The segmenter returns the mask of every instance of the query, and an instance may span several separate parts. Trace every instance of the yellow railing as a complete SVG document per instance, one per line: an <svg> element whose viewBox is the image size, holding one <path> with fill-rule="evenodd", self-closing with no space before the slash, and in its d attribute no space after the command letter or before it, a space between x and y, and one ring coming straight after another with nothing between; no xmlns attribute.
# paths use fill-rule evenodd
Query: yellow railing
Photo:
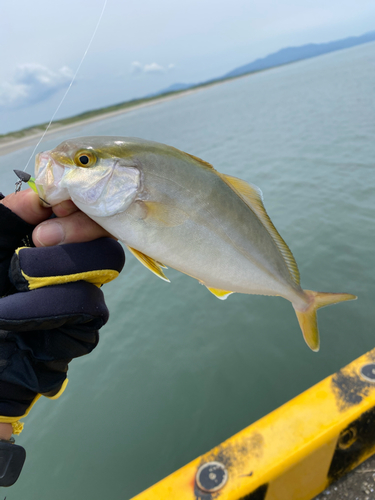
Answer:
<svg viewBox="0 0 375 500"><path fill-rule="evenodd" d="M209 452L203 455L133 498L134 500L310 500L334 481L356 466L375 452L375 353L374 349L243 430Z"/></svg>

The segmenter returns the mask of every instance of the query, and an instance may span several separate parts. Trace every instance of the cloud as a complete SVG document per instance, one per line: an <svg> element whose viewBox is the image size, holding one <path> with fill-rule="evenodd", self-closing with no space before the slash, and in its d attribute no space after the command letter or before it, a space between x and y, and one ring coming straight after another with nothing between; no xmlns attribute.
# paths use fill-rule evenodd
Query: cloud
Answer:
<svg viewBox="0 0 375 500"><path fill-rule="evenodd" d="M18 108L36 103L46 99L62 88L67 88L72 78L73 74L71 70L65 66L56 71L51 70L46 67L39 64L30 63L19 65L16 69L12 77L8 80L0 83L0 107L5 108Z"/></svg>
<svg viewBox="0 0 375 500"><path fill-rule="evenodd" d="M144 65L143 71L146 73L158 73L165 72L165 69L160 65L154 62L153 63Z"/></svg>
<svg viewBox="0 0 375 500"><path fill-rule="evenodd" d="M138 75L142 73L151 74L162 74L167 72L175 68L175 65L171 63L168 66L164 67L158 63L154 62L147 64L143 64L137 61L131 62L131 67L130 72L133 74Z"/></svg>
<svg viewBox="0 0 375 500"><path fill-rule="evenodd" d="M136 74L138 74L142 72L143 70L143 66L140 62L136 61L135 61L131 63L131 73Z"/></svg>

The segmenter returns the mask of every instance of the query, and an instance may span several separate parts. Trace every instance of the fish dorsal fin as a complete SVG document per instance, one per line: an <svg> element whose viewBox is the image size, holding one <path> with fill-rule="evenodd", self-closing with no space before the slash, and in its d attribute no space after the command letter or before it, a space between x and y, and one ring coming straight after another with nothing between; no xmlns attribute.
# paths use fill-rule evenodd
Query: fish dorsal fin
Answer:
<svg viewBox="0 0 375 500"><path fill-rule="evenodd" d="M167 267L159 263L152 258L133 248L129 246L126 247L131 251L131 252L143 265L157 276L165 281L170 282L170 280L166 277L161 268L162 267L166 268Z"/></svg>
<svg viewBox="0 0 375 500"><path fill-rule="evenodd" d="M198 157L195 156L188 153L184 153L194 160L201 164L201 166L212 169L212 170L216 171L212 165L210 163L203 160Z"/></svg>
<svg viewBox="0 0 375 500"><path fill-rule="evenodd" d="M276 229L268 215L263 204L263 200L262 191L256 186L248 183L238 178L222 174L219 174L223 179L243 200L253 211L266 229L272 238L282 255L286 265L292 278L296 284L300 284L300 277L298 267L291 251Z"/></svg>
<svg viewBox="0 0 375 500"><path fill-rule="evenodd" d="M215 288L209 287L207 285L207 289L214 295L221 300L224 300L230 295L235 292L229 291L227 291Z"/></svg>

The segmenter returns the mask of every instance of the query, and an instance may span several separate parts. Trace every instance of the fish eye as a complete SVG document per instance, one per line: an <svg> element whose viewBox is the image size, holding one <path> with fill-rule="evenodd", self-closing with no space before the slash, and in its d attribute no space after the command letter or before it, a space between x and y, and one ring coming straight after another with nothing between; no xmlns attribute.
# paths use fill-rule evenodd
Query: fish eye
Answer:
<svg viewBox="0 0 375 500"><path fill-rule="evenodd" d="M89 158L87 155L83 155L79 157L79 162L82 164L86 165L88 164L90 159Z"/></svg>
<svg viewBox="0 0 375 500"><path fill-rule="evenodd" d="M93 166L96 162L96 158L95 154L91 151L80 151L78 152L77 152L74 158L74 161L77 166L81 167L85 167L85 168Z"/></svg>

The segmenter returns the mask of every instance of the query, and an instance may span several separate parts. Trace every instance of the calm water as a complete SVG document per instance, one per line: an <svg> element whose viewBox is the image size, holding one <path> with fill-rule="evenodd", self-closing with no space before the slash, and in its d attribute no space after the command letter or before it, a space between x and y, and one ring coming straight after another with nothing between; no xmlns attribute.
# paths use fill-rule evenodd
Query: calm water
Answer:
<svg viewBox="0 0 375 500"><path fill-rule="evenodd" d="M356 293L360 300L320 310L321 352L313 354L304 343L291 304L280 298L234 295L224 302L218 300L195 280L169 269L170 284L160 281L128 254L126 269L118 280L104 287L112 318L102 332L100 345L92 355L71 363L68 391L57 401L41 400L31 412L19 441L29 454L19 482L6 492L8 500L128 499L375 346L374 320L375 272L374 232L375 148L375 43L370 44L256 74L168 102L76 129L44 143L41 149L52 148L65 138L82 135L131 135L164 142L210 161L220 171L243 178L260 186L271 218L293 252L300 268L302 286L307 289ZM13 168L23 168L31 150L25 149L0 158L3 192L11 192L14 181Z"/></svg>

